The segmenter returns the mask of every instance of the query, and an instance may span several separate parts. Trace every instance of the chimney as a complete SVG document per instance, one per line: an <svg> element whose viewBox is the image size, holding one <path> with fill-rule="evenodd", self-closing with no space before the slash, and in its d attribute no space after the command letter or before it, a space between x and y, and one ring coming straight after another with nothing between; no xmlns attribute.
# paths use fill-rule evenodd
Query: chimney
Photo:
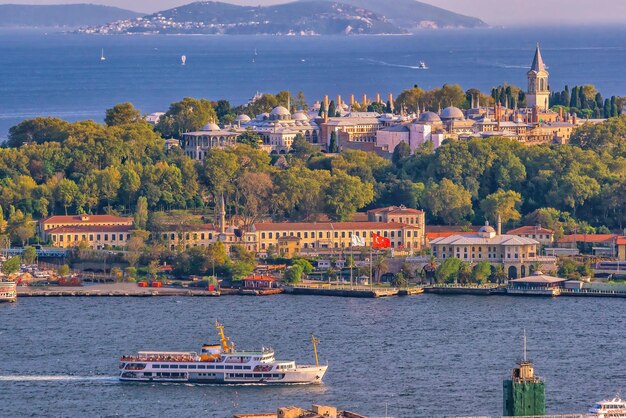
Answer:
<svg viewBox="0 0 626 418"><path fill-rule="evenodd" d="M501 118L501 105L502 104L498 103L497 108L497 130L500 131L501 125L500 126Z"/></svg>
<svg viewBox="0 0 626 418"><path fill-rule="evenodd" d="M381 103L381 98L380 93L377 93L376 96L376 103L380 103L379 104Z"/></svg>
<svg viewBox="0 0 626 418"><path fill-rule="evenodd" d="M563 107L559 107L559 121L562 122L563 120Z"/></svg>
<svg viewBox="0 0 626 418"><path fill-rule="evenodd" d="M363 102L362 102L364 106L367 106L368 104L367 99L367 95L365 94L363 94Z"/></svg>
<svg viewBox="0 0 626 418"><path fill-rule="evenodd" d="M573 113L572 116L572 122L575 126L577 123L577 117L576 113Z"/></svg>
<svg viewBox="0 0 626 418"><path fill-rule="evenodd" d="M391 111L393 112L395 110L394 107L394 101L393 94L391 93L389 93L388 98L389 104L390 102Z"/></svg>
<svg viewBox="0 0 626 418"><path fill-rule="evenodd" d="M329 99L327 94L324 98L324 110L325 108L324 117L324 123L328 123L328 117L329 103Z"/></svg>
<svg viewBox="0 0 626 418"><path fill-rule="evenodd" d="M342 105L342 99L341 95L337 95L337 96L336 102L337 106L338 111L341 107Z"/></svg>
<svg viewBox="0 0 626 418"><path fill-rule="evenodd" d="M355 97L353 93L350 98L350 104L352 107L355 103Z"/></svg>

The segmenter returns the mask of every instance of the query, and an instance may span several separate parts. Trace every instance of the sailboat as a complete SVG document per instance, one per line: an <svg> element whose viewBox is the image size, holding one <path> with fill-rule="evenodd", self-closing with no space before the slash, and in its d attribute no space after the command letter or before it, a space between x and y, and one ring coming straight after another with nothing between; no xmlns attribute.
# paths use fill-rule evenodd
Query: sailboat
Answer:
<svg viewBox="0 0 626 418"><path fill-rule="evenodd" d="M181 58L181 62L183 66L186 65L186 61L187 59L186 55L182 55Z"/></svg>
<svg viewBox="0 0 626 418"><path fill-rule="evenodd" d="M106 58L104 54L104 49L101 50L101 55L100 60L102 61L106 61Z"/></svg>

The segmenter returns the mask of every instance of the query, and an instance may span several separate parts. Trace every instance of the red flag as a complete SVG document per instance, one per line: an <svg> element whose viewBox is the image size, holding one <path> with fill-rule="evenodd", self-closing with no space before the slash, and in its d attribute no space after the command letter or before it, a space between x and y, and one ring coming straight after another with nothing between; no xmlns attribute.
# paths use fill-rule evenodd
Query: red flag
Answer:
<svg viewBox="0 0 626 418"><path fill-rule="evenodd" d="M386 238L380 235L373 233L372 236L372 247L375 248L390 248L391 246L391 242L389 238Z"/></svg>

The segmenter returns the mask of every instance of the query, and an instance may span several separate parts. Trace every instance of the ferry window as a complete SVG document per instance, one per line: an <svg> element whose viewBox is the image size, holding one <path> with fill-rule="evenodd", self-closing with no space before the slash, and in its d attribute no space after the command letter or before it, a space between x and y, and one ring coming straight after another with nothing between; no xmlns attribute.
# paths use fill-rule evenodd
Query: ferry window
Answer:
<svg viewBox="0 0 626 418"><path fill-rule="evenodd" d="M196 369L196 366L194 365L188 365L187 368L190 369Z"/></svg>
<svg viewBox="0 0 626 418"><path fill-rule="evenodd" d="M152 374L151 372L145 372L144 375L145 376L149 377L153 375Z"/></svg>
<svg viewBox="0 0 626 418"><path fill-rule="evenodd" d="M224 365L225 369L229 369L231 370L235 367L232 366L225 366Z"/></svg>
<svg viewBox="0 0 626 418"><path fill-rule="evenodd" d="M204 365L199 365L198 364L197 369L205 369L206 366Z"/></svg>
<svg viewBox="0 0 626 418"><path fill-rule="evenodd" d="M234 366L234 369L237 370L243 370L243 366Z"/></svg>
<svg viewBox="0 0 626 418"><path fill-rule="evenodd" d="M245 377L247 378L251 378L254 376L251 374L245 374Z"/></svg>
<svg viewBox="0 0 626 418"><path fill-rule="evenodd" d="M156 364L152 366L154 367L152 368L160 368L160 365Z"/></svg>
<svg viewBox="0 0 626 418"><path fill-rule="evenodd" d="M219 365L215 366L215 369L218 369L223 370L224 368L224 366L222 365Z"/></svg>
<svg viewBox="0 0 626 418"><path fill-rule="evenodd" d="M169 365L169 368L173 369L177 369L178 367L178 365Z"/></svg>

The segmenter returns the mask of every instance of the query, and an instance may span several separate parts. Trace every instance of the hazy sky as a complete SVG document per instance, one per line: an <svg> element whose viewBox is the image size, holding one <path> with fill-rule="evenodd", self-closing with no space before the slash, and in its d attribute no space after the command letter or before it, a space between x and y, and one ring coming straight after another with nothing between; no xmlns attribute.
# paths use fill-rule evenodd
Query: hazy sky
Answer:
<svg viewBox="0 0 626 418"><path fill-rule="evenodd" d="M478 17L493 25L572 24L626 23L626 0L485 0L426 0L425 2L457 12ZM194 0L10 0L6 1L0 0L0 3L41 4L78 3L85 2L112 5L142 12L153 12L192 2ZM288 2L284 0L224 0L233 3L251 5L267 5ZM394 0L379 0L387 3L391 6Z"/></svg>

